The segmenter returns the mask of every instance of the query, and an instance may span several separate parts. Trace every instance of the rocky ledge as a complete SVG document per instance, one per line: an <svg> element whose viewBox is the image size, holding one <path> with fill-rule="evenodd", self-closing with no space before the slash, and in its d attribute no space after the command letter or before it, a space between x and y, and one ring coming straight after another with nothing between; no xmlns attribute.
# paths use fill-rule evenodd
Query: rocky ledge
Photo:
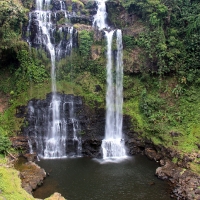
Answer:
<svg viewBox="0 0 200 200"><path fill-rule="evenodd" d="M169 160L167 159L163 159L165 160L160 160L161 167L158 167L156 170L156 174L159 178L164 179L168 179L172 184L174 189L173 190L173 194L170 196L179 199L187 199L200 200L200 187L199 189L200 183L200 176L188 170L179 167Z"/></svg>
<svg viewBox="0 0 200 200"><path fill-rule="evenodd" d="M16 169L20 171L20 178L22 182L22 188L23 188L30 194L32 194L32 191L36 189L39 186L43 184L43 181L46 176L46 172L36 164L34 162L30 161L23 163L19 164L19 163L15 165L17 166ZM20 162L19 160L18 162Z"/></svg>

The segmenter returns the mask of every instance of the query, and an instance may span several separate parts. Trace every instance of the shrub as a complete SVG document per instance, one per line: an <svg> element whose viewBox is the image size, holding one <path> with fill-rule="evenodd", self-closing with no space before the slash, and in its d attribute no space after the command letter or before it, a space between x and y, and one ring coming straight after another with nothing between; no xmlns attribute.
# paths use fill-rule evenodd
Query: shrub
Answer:
<svg viewBox="0 0 200 200"><path fill-rule="evenodd" d="M0 134L0 153L5 153L7 149L9 149L11 145L11 143L8 137L1 135L1 132Z"/></svg>

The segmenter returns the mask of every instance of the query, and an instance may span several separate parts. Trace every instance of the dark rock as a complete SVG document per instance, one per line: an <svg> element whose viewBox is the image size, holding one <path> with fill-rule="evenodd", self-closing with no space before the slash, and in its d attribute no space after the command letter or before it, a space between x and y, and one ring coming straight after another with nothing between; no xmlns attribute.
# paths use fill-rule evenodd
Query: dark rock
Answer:
<svg viewBox="0 0 200 200"><path fill-rule="evenodd" d="M132 138L127 141L129 145L134 144L136 144L136 140L133 138Z"/></svg>
<svg viewBox="0 0 200 200"><path fill-rule="evenodd" d="M71 23L76 24L74 23L87 24L92 25L93 21L93 18L89 16L85 16L83 15L81 16L73 15L71 16L70 17Z"/></svg>
<svg viewBox="0 0 200 200"><path fill-rule="evenodd" d="M54 12L60 10L61 10L61 4L59 0L52 0L52 11ZM61 3L65 5L62 5L66 7L66 4L64 1Z"/></svg>
<svg viewBox="0 0 200 200"><path fill-rule="evenodd" d="M182 136L182 134L178 132L172 131L171 130L170 135L173 137L177 137Z"/></svg>
<svg viewBox="0 0 200 200"><path fill-rule="evenodd" d="M145 150L145 154L149 159L157 161L161 159L163 157L158 153L157 152L157 151L153 149L149 148L146 148Z"/></svg>
<svg viewBox="0 0 200 200"><path fill-rule="evenodd" d="M95 85L95 91L93 92L97 92L102 91L102 89L100 85Z"/></svg>
<svg viewBox="0 0 200 200"><path fill-rule="evenodd" d="M26 111L26 106L17 106L16 109L16 117L21 118L25 115Z"/></svg>
<svg viewBox="0 0 200 200"><path fill-rule="evenodd" d="M179 167L173 163L169 160L162 160L163 164L165 164L161 167L158 167L156 170L156 174L159 178L164 179L169 179L172 184L173 182L174 187L173 192L173 196L177 198L178 199L197 199L200 192L199 187L200 182L199 180L200 176L197 175L190 171Z"/></svg>
<svg viewBox="0 0 200 200"><path fill-rule="evenodd" d="M168 179L169 177L171 178L173 177L176 172L177 174L177 166L169 160L165 160L165 165L161 167L158 167L156 170L156 174L159 178L164 179Z"/></svg>
<svg viewBox="0 0 200 200"><path fill-rule="evenodd" d="M160 160L160 165L163 166L166 164L165 160L163 159L164 160Z"/></svg>
<svg viewBox="0 0 200 200"><path fill-rule="evenodd" d="M17 137L12 137L10 138L12 145L12 147L18 150L22 150L29 151L28 138L29 137L23 136L15 136Z"/></svg>
<svg viewBox="0 0 200 200"><path fill-rule="evenodd" d="M83 149L82 153L84 156L95 157L97 158L102 157L101 152L101 145L102 141L100 140L95 140L97 139L93 140L90 139L82 141L82 145Z"/></svg>

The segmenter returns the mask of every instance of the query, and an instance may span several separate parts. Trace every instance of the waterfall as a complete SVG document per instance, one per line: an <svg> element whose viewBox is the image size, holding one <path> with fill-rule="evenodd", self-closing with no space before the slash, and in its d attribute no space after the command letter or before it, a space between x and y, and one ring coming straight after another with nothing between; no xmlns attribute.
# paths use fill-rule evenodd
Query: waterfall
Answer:
<svg viewBox="0 0 200 200"><path fill-rule="evenodd" d="M108 0L97 0L96 3L97 1L98 10L97 8L97 13L94 17L93 24L93 26L99 28L97 29L101 30L105 28L108 28L108 26L106 22L107 13L106 11L106 7L105 2Z"/></svg>
<svg viewBox="0 0 200 200"><path fill-rule="evenodd" d="M52 0L36 0L36 9L29 13L29 24L27 30L29 34L27 41L31 47L42 48L48 53L51 61L51 76L52 94L50 104L48 101L48 106L45 105L45 108L39 108L36 112L33 106L33 102L29 102L28 106L30 115L34 114L35 122L33 122L35 127L34 134L34 139L39 156L45 158L62 158L67 156L67 142L69 133L67 129L69 122L76 128L73 128L73 139L74 143L78 143L78 149L76 154L80 155L81 149L81 140L78 134L80 130L80 126L75 116L71 111L68 113L71 117L71 123L67 119L65 106L73 105L74 98L69 99L65 100L62 95L57 92L56 81L56 61L58 61L62 58L70 54L73 47L73 37L76 36L76 32L74 28L67 24L63 25L58 28L55 22L53 23L56 19L56 11L52 12L51 6ZM60 5L59 12L63 12L67 22L68 18L65 1L60 0ZM56 44L55 39L55 35L56 31L60 36L60 40L58 44ZM29 140L29 145L32 149L32 145ZM40 127L42 123L43 128Z"/></svg>
<svg viewBox="0 0 200 200"><path fill-rule="evenodd" d="M107 13L106 12L106 6L105 4L106 0L97 0L97 7L98 5L97 13L94 17L93 26L97 27L100 30L106 29L104 31L107 42L107 80L106 103L106 120L105 133L105 137L102 142L103 156L104 159L117 158L121 158L126 157L126 153L125 148L122 131L123 115L123 51L122 38L122 34L121 30L109 30L110 28L106 22ZM116 39L116 43L117 51L115 58L113 58L113 52L112 48L113 42L113 37L117 38ZM114 65L115 62L115 67Z"/></svg>
<svg viewBox="0 0 200 200"><path fill-rule="evenodd" d="M29 145L30 153L34 153L35 149L39 157L46 158L63 158L69 156L81 156L82 148L82 144L80 135L81 129L80 123L75 114L82 104L82 98L71 95L56 93L56 98L57 98L55 102L52 101L53 93L49 93L45 100L38 100L34 99L29 101L28 106L27 117L27 121L29 126L25 128L24 132L26 133L29 138ZM57 108L55 109L59 110L59 115L53 115L53 103L55 103Z"/></svg>

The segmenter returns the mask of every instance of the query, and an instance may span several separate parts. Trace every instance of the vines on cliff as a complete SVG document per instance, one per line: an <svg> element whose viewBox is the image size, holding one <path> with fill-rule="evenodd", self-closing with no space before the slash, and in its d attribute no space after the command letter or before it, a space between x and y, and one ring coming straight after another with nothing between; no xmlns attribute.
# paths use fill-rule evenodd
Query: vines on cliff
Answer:
<svg viewBox="0 0 200 200"><path fill-rule="evenodd" d="M149 0L142 1L136 0L120 0L121 5L125 7L129 15L136 15L141 18L146 28L146 31L142 33L135 39L137 44L141 47L144 48L150 60L153 65L157 65L157 73L162 76L174 72L178 75L181 83L183 76L188 84L192 82L199 84L199 68L200 56L199 52L200 34L199 30L200 26L199 19L200 6L199 2L195 0L193 1L188 0L184 1L180 0L179 1Z"/></svg>

